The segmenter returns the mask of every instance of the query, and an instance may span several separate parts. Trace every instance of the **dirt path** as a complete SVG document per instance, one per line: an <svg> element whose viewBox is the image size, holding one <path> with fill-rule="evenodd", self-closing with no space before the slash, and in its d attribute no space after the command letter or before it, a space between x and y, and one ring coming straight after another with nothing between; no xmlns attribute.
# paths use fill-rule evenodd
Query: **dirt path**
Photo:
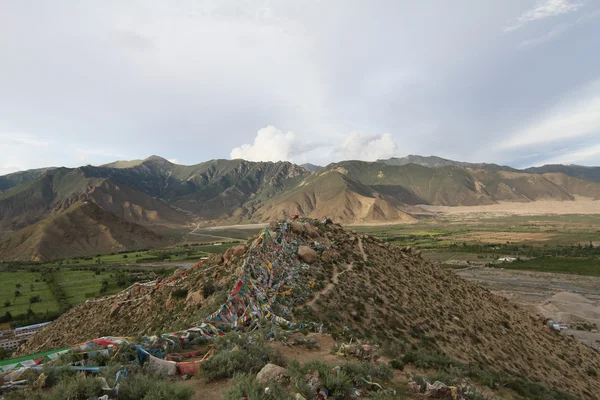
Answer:
<svg viewBox="0 0 600 400"><path fill-rule="evenodd" d="M356 236L358 237L358 246L362 256L364 262L368 261L367 260L367 256L365 252L364 251L361 238L360 236Z"/></svg>
<svg viewBox="0 0 600 400"><path fill-rule="evenodd" d="M319 291L315 294L314 298L307 303L308 306L312 307L321 296L327 293L333 289L339 282L339 276L347 272L352 270L353 266L352 264L347 264L345 269L339 273L336 263L333 266L333 274L330 282L323 289Z"/></svg>

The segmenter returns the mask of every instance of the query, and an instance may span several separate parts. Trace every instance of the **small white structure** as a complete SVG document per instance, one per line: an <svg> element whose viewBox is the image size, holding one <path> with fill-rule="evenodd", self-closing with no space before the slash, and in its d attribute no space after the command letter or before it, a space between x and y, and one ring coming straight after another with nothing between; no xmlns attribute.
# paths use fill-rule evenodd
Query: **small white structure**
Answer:
<svg viewBox="0 0 600 400"><path fill-rule="evenodd" d="M516 258L514 257L502 257L497 260L500 262L512 262L516 261Z"/></svg>

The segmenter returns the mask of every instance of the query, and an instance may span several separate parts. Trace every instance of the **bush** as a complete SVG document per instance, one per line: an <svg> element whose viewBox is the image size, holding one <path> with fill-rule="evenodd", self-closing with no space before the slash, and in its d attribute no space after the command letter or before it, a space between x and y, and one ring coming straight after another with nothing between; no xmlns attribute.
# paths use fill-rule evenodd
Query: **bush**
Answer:
<svg viewBox="0 0 600 400"><path fill-rule="evenodd" d="M203 292L204 298L206 298L215 293L217 289L217 287L214 282L213 280L207 280L204 284L203 288Z"/></svg>
<svg viewBox="0 0 600 400"><path fill-rule="evenodd" d="M186 297L188 294L188 289L177 289L172 292L172 296L175 298L186 298Z"/></svg>
<svg viewBox="0 0 600 400"><path fill-rule="evenodd" d="M291 400L295 398L288 393L279 383L273 382L268 383L269 391L265 394L265 386L262 384L256 381L254 375L246 374L236 374L233 378L233 387L228 390L224 393L225 400L238 400L244 398L252 399L275 400Z"/></svg>
<svg viewBox="0 0 600 400"><path fill-rule="evenodd" d="M403 398L399 396L399 395L391 393L387 391L379 391L381 392L376 392L371 395L370 398L372 400L398 400Z"/></svg>
<svg viewBox="0 0 600 400"><path fill-rule="evenodd" d="M318 370L320 379L325 387L329 390L329 398L333 400L338 399L346 399L350 395L351 391L354 386L353 381L365 383L362 379L367 375L361 375L370 368L366 363L364 368L358 364L345 364L341 371L337 372L332 371L332 367L319 361L311 361L301 365L296 360L289 363L288 369L302 395L307 398L313 397L312 393L306 384L304 384L304 376ZM382 373L374 366L375 373ZM387 376L387 372L382 374Z"/></svg>
<svg viewBox="0 0 600 400"><path fill-rule="evenodd" d="M417 368L426 369L432 368L445 371L457 364L455 361L436 348L427 346L419 347L413 347L411 350L403 356L402 361L405 364L414 364Z"/></svg>
<svg viewBox="0 0 600 400"><path fill-rule="evenodd" d="M285 367L285 360L281 352L266 345L261 334L251 335L240 335L237 333L230 333L218 339L215 343L217 351L214 356L210 358L201 364L201 374L209 381L232 377L237 373L244 373L257 374L268 362Z"/></svg>
<svg viewBox="0 0 600 400"><path fill-rule="evenodd" d="M45 399L50 400L62 400L66 399L73 400L86 400L94 396L98 396L102 394L102 386L100 382L92 376L88 377L77 373L75 376L61 379L61 380L55 388Z"/></svg>
<svg viewBox="0 0 600 400"><path fill-rule="evenodd" d="M170 382L165 381L162 375L154 373L150 373L144 370L132 373L121 381L119 381L119 400L190 400L195 392L192 388L175 384Z"/></svg>

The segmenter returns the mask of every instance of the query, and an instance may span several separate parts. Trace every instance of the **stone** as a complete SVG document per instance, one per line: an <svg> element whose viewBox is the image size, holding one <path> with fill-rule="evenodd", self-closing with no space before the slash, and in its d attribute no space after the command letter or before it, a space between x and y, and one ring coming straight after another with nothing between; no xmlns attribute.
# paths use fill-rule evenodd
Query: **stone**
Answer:
<svg viewBox="0 0 600 400"><path fill-rule="evenodd" d="M117 314L120 308L122 303L121 303L118 302L113 304L109 313L109 317L112 317Z"/></svg>
<svg viewBox="0 0 600 400"><path fill-rule="evenodd" d="M256 381L262 383L266 383L272 381L277 381L284 377L289 376L288 370L282 367L269 363L263 367L256 377Z"/></svg>
<svg viewBox="0 0 600 400"><path fill-rule="evenodd" d="M278 228L278 224L277 221L271 221L268 226L269 226L269 230L274 231Z"/></svg>
<svg viewBox="0 0 600 400"><path fill-rule="evenodd" d="M196 306L202 302L203 298L203 297L202 293L198 290L199 291L189 292L186 298L186 303L190 306Z"/></svg>
<svg viewBox="0 0 600 400"><path fill-rule="evenodd" d="M307 224L305 225L305 229L309 237L315 239L319 238L320 236L318 229L311 225Z"/></svg>
<svg viewBox="0 0 600 400"><path fill-rule="evenodd" d="M239 257L243 256L246 252L248 248L244 245L237 245L232 247L231 247L227 250L223 256L225 263L228 264L233 258L234 257Z"/></svg>
<svg viewBox="0 0 600 400"><path fill-rule="evenodd" d="M232 247L233 251L233 256L237 257L241 257L242 256L246 253L247 249L248 248L244 245L238 245Z"/></svg>
<svg viewBox="0 0 600 400"><path fill-rule="evenodd" d="M132 287L131 292L135 295L139 294L142 288L142 287L139 283L135 283Z"/></svg>
<svg viewBox="0 0 600 400"><path fill-rule="evenodd" d="M293 221L289 224L293 233L299 235L303 233L304 233L304 226L301 224L297 222L293 222Z"/></svg>
<svg viewBox="0 0 600 400"><path fill-rule="evenodd" d="M186 269L181 267L175 270L173 275L174 277L178 277L182 275L186 272Z"/></svg>
<svg viewBox="0 0 600 400"><path fill-rule="evenodd" d="M299 258L303 261L308 264L312 264L316 262L317 258L317 254L316 251L311 248L307 246L299 246L298 253Z"/></svg>

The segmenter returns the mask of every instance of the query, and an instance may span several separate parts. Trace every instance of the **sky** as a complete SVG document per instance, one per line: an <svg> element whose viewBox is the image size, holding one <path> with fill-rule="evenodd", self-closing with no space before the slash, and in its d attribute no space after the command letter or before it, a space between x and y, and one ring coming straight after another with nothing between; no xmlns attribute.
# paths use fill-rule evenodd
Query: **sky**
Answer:
<svg viewBox="0 0 600 400"><path fill-rule="evenodd" d="M497 163L520 167L553 163L600 165L600 2L594 0L412 1L397 0L181 1L140 0L66 1L0 0L0 174L37 167L97 165L120 159L140 159L155 154L181 164L193 164L216 158L243 158L251 160L306 162L322 165L344 159L373 160L411 154L434 155L464 161Z"/></svg>

